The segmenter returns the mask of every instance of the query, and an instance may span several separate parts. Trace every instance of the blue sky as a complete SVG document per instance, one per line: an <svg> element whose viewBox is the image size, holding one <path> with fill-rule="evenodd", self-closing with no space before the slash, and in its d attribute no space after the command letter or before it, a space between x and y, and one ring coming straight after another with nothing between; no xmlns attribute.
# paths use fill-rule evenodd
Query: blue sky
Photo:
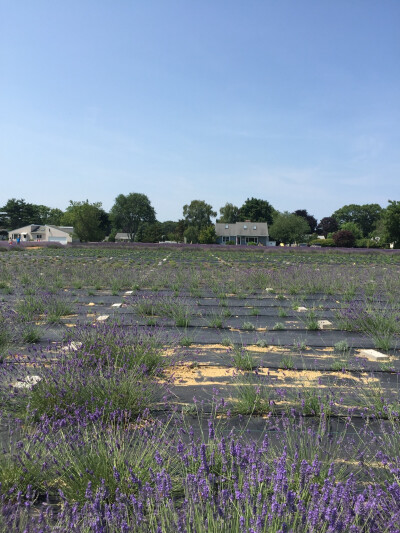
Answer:
<svg viewBox="0 0 400 533"><path fill-rule="evenodd" d="M183 205L197 198L209 202L217 212L227 201L239 206L250 196L267 200L278 210L306 209L319 219L348 203L379 203L385 208L388 199L400 200L400 2L396 0L181 0L58 0L0 0L0 206L13 197L64 209L71 200L100 201L108 211L119 193L139 192L148 195L160 221L181 218Z"/></svg>

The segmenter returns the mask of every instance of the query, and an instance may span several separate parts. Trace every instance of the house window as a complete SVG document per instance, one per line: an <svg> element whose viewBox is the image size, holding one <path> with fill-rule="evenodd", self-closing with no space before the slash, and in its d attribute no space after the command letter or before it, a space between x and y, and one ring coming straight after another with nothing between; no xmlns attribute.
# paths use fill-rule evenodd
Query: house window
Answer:
<svg viewBox="0 0 400 533"><path fill-rule="evenodd" d="M253 230L256 230L257 228L257 227L255 224L253 227Z"/></svg>
<svg viewBox="0 0 400 533"><path fill-rule="evenodd" d="M225 229L228 229L229 227L228 223L226 226L225 224Z"/></svg>
<svg viewBox="0 0 400 533"><path fill-rule="evenodd" d="M37 234L36 237L37 240L41 240L42 239L42 235L41 234Z"/></svg>
<svg viewBox="0 0 400 533"><path fill-rule="evenodd" d="M228 236L222 236L222 243L228 243L226 242L234 241L234 239Z"/></svg>
<svg viewBox="0 0 400 533"><path fill-rule="evenodd" d="M245 225L244 224L243 229L247 229L247 225Z"/></svg>
<svg viewBox="0 0 400 533"><path fill-rule="evenodd" d="M258 237L247 237L245 238L246 240L246 244L247 244L252 242L258 244Z"/></svg>

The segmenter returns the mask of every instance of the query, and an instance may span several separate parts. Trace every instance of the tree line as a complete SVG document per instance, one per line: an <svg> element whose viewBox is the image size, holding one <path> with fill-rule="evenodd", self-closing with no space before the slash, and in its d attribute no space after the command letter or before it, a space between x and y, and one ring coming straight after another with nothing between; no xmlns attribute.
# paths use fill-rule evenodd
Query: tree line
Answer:
<svg viewBox="0 0 400 533"><path fill-rule="evenodd" d="M0 209L0 229L9 230L15 229L31 224L47 224L59 226L73 226L75 235L83 242L109 240L115 240L117 233L126 233L130 241L145 242L170 241L200 243L214 243L216 239L215 228L211 220L218 215L211 205L202 200L194 200L183 206L183 216L179 220L161 222L156 219L156 213L148 197L140 193L131 193L126 195L121 194L117 196L111 210L107 213L100 202L78 201L71 201L65 211L55 208L25 202L25 200L12 198ZM303 241L328 246L382 246L390 242L400 243L400 202L389 200L387 208L383 208L378 204L347 204L319 221L305 209L299 209L293 212L279 212L265 199L249 198L239 207L229 202L220 208L217 222L229 224L248 220L254 222L268 222L270 239L289 244Z"/></svg>

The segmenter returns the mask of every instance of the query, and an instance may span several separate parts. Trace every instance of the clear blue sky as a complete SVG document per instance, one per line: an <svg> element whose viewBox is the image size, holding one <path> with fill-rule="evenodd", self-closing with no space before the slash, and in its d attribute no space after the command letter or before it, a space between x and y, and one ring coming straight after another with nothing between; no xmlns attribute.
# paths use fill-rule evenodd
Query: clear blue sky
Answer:
<svg viewBox="0 0 400 533"><path fill-rule="evenodd" d="M160 221L181 218L183 205L196 198L209 202L216 211L228 201L240 206L250 196L268 200L277 210L305 209L319 219L348 203L379 203L385 208L388 199L400 200L400 0L114 0L0 0L0 206L13 197L64 209L71 200L100 201L108 211L119 193L139 192L148 195Z"/></svg>

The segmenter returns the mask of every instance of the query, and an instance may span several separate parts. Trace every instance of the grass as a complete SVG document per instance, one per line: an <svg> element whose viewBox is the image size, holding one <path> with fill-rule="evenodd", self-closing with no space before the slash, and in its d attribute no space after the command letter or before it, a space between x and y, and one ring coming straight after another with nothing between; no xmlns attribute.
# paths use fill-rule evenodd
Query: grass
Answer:
<svg viewBox="0 0 400 533"><path fill-rule="evenodd" d="M207 319L207 326L211 328L222 329L224 325L223 323L223 319L222 317L218 315L214 315Z"/></svg>
<svg viewBox="0 0 400 533"><path fill-rule="evenodd" d="M252 371L256 366L254 359L250 352L246 348L239 346L233 346L232 349L232 353L233 361L235 368L244 371Z"/></svg>
<svg viewBox="0 0 400 533"><path fill-rule="evenodd" d="M239 375L235 380L235 395L232 399L232 408L234 412L242 415L264 415L273 411L273 402L271 398L271 392L264 379L259 377L258 375L250 375Z"/></svg>
<svg viewBox="0 0 400 533"><path fill-rule="evenodd" d="M281 364L283 368L289 370L294 368L294 361L293 357L289 354L288 355L284 355L281 359Z"/></svg>
<svg viewBox="0 0 400 533"><path fill-rule="evenodd" d="M23 330L22 335L22 340L27 343L30 344L34 344L39 342L41 338L41 334L39 329L37 327L30 325L29 325Z"/></svg>
<svg viewBox="0 0 400 533"><path fill-rule="evenodd" d="M306 329L310 331L316 331L320 329L320 328L317 317L315 311L312 310L307 312L306 319Z"/></svg>
<svg viewBox="0 0 400 533"><path fill-rule="evenodd" d="M348 343L347 340L341 340L343 341L338 341L338 342L334 344L334 352L343 355L348 355L350 351L350 348Z"/></svg>
<svg viewBox="0 0 400 533"><path fill-rule="evenodd" d="M194 341L192 337L185 335L187 336L183 336L179 341L179 344L184 347L188 347L192 345Z"/></svg>

